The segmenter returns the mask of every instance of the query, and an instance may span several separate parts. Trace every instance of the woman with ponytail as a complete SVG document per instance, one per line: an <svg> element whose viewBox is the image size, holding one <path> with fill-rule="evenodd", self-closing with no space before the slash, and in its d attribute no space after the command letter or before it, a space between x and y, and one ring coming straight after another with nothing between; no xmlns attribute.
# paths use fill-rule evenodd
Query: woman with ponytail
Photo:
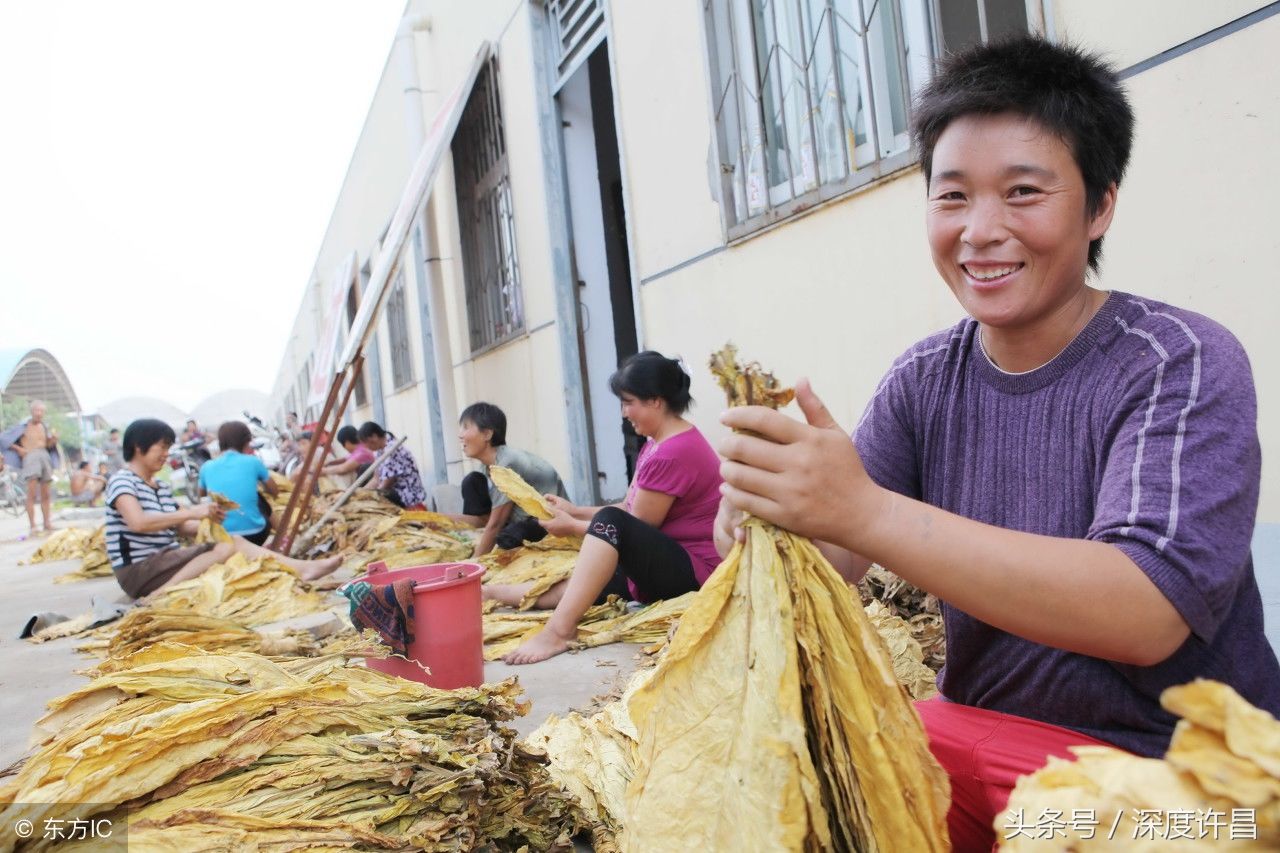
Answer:
<svg viewBox="0 0 1280 853"><path fill-rule="evenodd" d="M539 596L536 607L556 609L543 630L503 658L511 664L533 663L566 651L576 636L578 622L587 609L613 592L643 602L671 598L700 588L719 562L712 536L720 495L719 458L700 432L682 416L691 404L690 379L680 363L651 350L630 357L610 379L610 389L621 399L622 415L646 441L640 451L633 480L623 503L604 507L579 507L556 495L545 496L557 514L541 523L551 535L582 535L584 539L572 576ZM499 585L486 585L485 596L515 606L531 586L527 584Z"/></svg>

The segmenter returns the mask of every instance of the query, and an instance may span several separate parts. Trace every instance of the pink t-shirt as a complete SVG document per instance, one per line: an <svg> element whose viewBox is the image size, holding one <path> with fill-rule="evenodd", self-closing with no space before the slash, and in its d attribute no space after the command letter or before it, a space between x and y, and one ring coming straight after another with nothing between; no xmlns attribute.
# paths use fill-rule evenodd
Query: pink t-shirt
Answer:
<svg viewBox="0 0 1280 853"><path fill-rule="evenodd" d="M357 444L347 458L354 461L359 465L369 464L375 461L376 457L374 453L362 444Z"/></svg>
<svg viewBox="0 0 1280 853"><path fill-rule="evenodd" d="M659 529L682 546L689 556L699 587L705 582L720 561L714 545L713 531L720 498L720 459L698 429L692 428L655 444L651 439L643 445L638 455L636 472L624 503L624 508L631 512L637 488L672 495L675 499ZM629 583L633 597L637 590Z"/></svg>

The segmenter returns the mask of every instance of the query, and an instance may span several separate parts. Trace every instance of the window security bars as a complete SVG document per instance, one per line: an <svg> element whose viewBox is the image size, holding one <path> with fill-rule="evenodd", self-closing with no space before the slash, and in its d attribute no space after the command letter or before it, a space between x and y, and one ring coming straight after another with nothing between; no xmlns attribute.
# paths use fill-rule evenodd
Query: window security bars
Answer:
<svg viewBox="0 0 1280 853"><path fill-rule="evenodd" d="M712 84L712 102L717 133L720 191L727 236L732 241L911 164L915 159L909 133L910 94L928 78L933 57L945 49L1015 31L1026 31L1025 0L703 0Z"/></svg>
<svg viewBox="0 0 1280 853"><path fill-rule="evenodd" d="M388 341L390 350L393 388L399 390L413 383L413 375L404 288L404 275L401 271L397 276L386 306L388 331Z"/></svg>
<svg viewBox="0 0 1280 853"><path fill-rule="evenodd" d="M514 214L499 93L497 61L492 59L479 75L463 113L452 144L463 255L466 299L472 353L490 348L521 333L525 327L515 235Z"/></svg>

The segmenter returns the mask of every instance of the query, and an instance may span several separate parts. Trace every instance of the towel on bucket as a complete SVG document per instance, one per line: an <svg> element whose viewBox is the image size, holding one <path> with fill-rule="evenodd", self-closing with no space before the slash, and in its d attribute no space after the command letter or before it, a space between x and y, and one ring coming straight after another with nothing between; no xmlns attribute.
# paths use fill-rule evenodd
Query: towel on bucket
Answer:
<svg viewBox="0 0 1280 853"><path fill-rule="evenodd" d="M350 600L350 618L357 630L374 629L395 654L408 657L408 647L414 640L413 628L414 612L413 598L416 581L409 579L402 579L389 584L375 586L365 581L356 581L340 591Z"/></svg>

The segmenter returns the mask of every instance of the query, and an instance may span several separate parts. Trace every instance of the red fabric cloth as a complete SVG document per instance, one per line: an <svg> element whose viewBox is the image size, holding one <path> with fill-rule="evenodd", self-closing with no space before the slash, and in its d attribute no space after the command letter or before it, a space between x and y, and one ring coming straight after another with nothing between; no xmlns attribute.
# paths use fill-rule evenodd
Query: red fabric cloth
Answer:
<svg viewBox="0 0 1280 853"><path fill-rule="evenodd" d="M1075 745L1112 745L1068 729L1025 718L977 708L935 698L914 703L924 724L932 753L949 776L953 799L948 815L948 827L953 851L957 853L976 853L994 850L997 842L994 825L997 818L1004 810L1013 787L1019 777L1041 768L1051 755L1074 760L1067 747Z"/></svg>

